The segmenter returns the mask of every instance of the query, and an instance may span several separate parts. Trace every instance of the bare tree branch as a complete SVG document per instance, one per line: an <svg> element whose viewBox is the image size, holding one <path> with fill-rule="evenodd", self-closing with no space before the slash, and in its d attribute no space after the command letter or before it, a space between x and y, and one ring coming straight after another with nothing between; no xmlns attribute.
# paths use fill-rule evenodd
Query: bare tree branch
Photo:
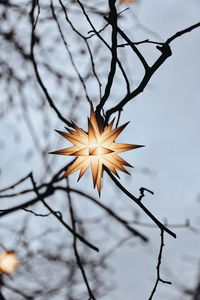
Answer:
<svg viewBox="0 0 200 300"><path fill-rule="evenodd" d="M166 59L172 55L172 53L170 47L170 43L178 37L182 36L182 35L195 29L199 27L200 27L200 23L197 23L177 33L171 37L167 39L165 43L162 44L162 46L157 46L157 50L161 51L161 55L159 57L150 68L147 68L143 78L137 88L129 94L128 94L115 106L110 109L106 112L106 118L105 123L107 124L109 119L112 114L118 111L121 111L126 104L131 100L141 93L147 85L149 81L153 75L165 61ZM132 45L132 41L131 43L130 47Z"/></svg>
<svg viewBox="0 0 200 300"><path fill-rule="evenodd" d="M75 256L76 258L77 264L80 270L85 284L88 292L89 298L89 299L94 300L96 299L90 286L89 281L87 277L86 273L84 269L83 264L80 257L78 250L77 243L77 239L75 235L74 236L73 247ZM69 204L70 213L73 231L76 232L76 221L72 204L72 201L69 189L67 189L67 192Z"/></svg>
<svg viewBox="0 0 200 300"><path fill-rule="evenodd" d="M170 230L159 221L147 208L143 205L141 201L141 197L137 198L124 188L121 184L115 177L108 169L105 169L105 170L114 183L118 186L118 188L132 200L147 214L158 227L162 230L166 232L173 237L176 238L176 234Z"/></svg>

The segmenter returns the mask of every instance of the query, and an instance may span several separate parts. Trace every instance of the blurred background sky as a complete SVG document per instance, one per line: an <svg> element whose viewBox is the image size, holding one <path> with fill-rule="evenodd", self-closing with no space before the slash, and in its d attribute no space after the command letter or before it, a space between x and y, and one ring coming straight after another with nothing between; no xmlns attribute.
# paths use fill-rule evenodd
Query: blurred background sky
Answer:
<svg viewBox="0 0 200 300"><path fill-rule="evenodd" d="M198 279L200 256L200 214L200 142L199 138L200 120L199 116L200 108L200 58L200 28L178 38L171 43L172 54L153 76L144 92L125 106L119 124L131 121L120 137L119 142L138 144L145 144L144 148L121 155L134 166L130 177L122 174L121 181L127 189L137 196L141 185L155 192L155 196L147 195L142 202L162 221L166 219L169 224L184 224L188 218L194 230L190 228L174 229L178 239L165 235L165 244L161 269L162 278L173 282L172 286L159 283L154 300L193 300L192 296L185 294L183 290L195 288ZM137 226L139 230L150 238L149 244L144 244L133 238L114 252L110 259L112 271L104 280L112 281L114 285L113 291L101 299L106 300L141 300L148 299L156 278L156 268L160 239L158 228ZM120 20L120 24L134 41L149 39L162 42L175 33L199 21L200 13L200 0L195 0L139 0L134 3L117 5L119 10L129 7ZM19 106L14 103L15 108L7 111L1 121L0 131L1 169L0 183L2 188L14 182L32 170L38 181L49 177L48 173L44 173L41 158L28 131ZM66 143L52 129L63 129L63 125L50 108L44 105L41 109L46 111L46 120L38 111L35 88L34 82L25 91L27 104L36 103L29 111L36 137L35 143L42 147L47 160L52 161L47 152L66 147ZM87 101L81 101L74 111L70 103L70 85L64 90L59 90L59 83L55 83L46 70L41 68L41 73L46 84L55 100L62 99L58 103L63 115L74 112L73 118L85 129L89 107ZM116 188L105 173L101 201L117 210L123 217L135 219L138 213L141 222L152 224L150 220L136 208L133 216L133 203ZM119 53L123 58L135 87L140 81L143 71L131 51L120 49ZM64 48L59 48L51 55L52 65L70 75L70 66L61 64L66 59ZM89 191L97 198L97 192L92 189L91 174L89 174L77 184L77 174L72 174L69 180L73 187L79 185L82 190ZM151 64L160 53L153 44L139 45L144 55ZM54 45L55 27L43 26L41 30L45 36L44 44L50 48ZM109 102L108 100L105 108L109 108L120 99L123 88L116 82ZM102 53L100 48L99 63L102 81L107 71L109 61L104 58L109 52ZM76 198L78 213L89 216L97 214L89 204L79 204ZM27 70L22 69L16 55L10 55L17 72L23 77L25 72L32 72L32 66L27 66ZM42 226L47 226L48 221L39 221L32 218L31 230L40 232ZM19 27L21 31L20 37L25 44L30 32L23 20ZM57 156L52 163L54 171L70 160ZM11 223L22 220L20 212L0 221ZM88 84L92 98L97 99L97 87L91 80ZM49 60L49 56L43 51L36 50L38 61ZM19 199L11 200L2 202L2 209L17 203ZM84 74L85 65L77 53L77 65ZM76 42L71 35L69 44L73 53L76 53ZM82 95L76 83L71 88L72 95ZM100 16L93 14L94 23L101 28L102 21ZM114 224L110 235L123 236L124 232L116 230ZM12 238L5 235L3 241L12 246ZM107 8L100 2L97 8L105 12ZM46 123L45 130L40 130L44 123ZM81 19L75 22L82 26ZM45 15L46 11L41 11L41 16ZM16 95L16 104L20 101ZM104 248L103 242L98 247ZM48 145L45 136L49 138ZM19 200L28 200L24 197ZM53 299L63 300L59 297ZM1 47L5 50L2 42Z"/></svg>

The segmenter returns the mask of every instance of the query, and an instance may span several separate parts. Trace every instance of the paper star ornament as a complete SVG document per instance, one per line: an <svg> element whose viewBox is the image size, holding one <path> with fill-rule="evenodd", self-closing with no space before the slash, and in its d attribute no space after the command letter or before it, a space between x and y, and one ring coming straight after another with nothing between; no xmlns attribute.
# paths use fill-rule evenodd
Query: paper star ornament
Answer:
<svg viewBox="0 0 200 300"><path fill-rule="evenodd" d="M121 171L128 174L130 173L123 166L132 167L131 165L118 155L118 153L127 151L141 147L141 145L137 145L120 143L115 142L116 139L125 128L129 122L128 122L117 128L113 129L114 120L110 123L104 129L102 122L98 120L95 114L92 105L91 107L90 119L88 117L88 132L86 132L82 129L72 122L72 126L74 130L66 127L67 132L56 130L58 133L72 143L74 145L72 147L66 148L49 153L54 154L62 155L73 156L77 157L75 161L70 165L64 174L64 176L67 176L79 170L80 170L78 180L82 177L88 168L91 167L94 186L95 188L97 186L98 191L100 195L103 170L105 167L117 176L119 177L117 170Z"/></svg>

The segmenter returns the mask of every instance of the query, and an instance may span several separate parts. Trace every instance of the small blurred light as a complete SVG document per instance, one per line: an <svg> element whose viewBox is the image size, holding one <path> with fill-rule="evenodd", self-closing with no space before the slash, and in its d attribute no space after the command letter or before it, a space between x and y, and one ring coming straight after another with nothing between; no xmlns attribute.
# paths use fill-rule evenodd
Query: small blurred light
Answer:
<svg viewBox="0 0 200 300"><path fill-rule="evenodd" d="M0 254L0 272L6 274L12 274L16 269L19 264L19 261L15 252L13 251L5 251L1 253Z"/></svg>
<svg viewBox="0 0 200 300"><path fill-rule="evenodd" d="M136 2L136 0L120 0L121 3L127 3Z"/></svg>

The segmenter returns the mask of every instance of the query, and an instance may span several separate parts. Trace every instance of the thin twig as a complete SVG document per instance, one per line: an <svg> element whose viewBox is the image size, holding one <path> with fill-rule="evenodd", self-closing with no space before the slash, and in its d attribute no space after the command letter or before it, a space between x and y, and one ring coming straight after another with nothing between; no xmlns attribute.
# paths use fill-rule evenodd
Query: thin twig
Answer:
<svg viewBox="0 0 200 300"><path fill-rule="evenodd" d="M122 37L129 45L140 60L143 66L146 71L149 69L149 66L146 61L144 57L135 45L128 37L124 32L125 31L121 30L118 26L117 29L117 31ZM110 18L104 17L104 18L107 22L111 24Z"/></svg>
<svg viewBox="0 0 200 300"><path fill-rule="evenodd" d="M57 17L55 11L53 4L53 0L51 0L51 5L50 3L52 15L57 25L58 30L60 34L60 36L64 44L65 48L66 49L70 59L72 65L79 79L81 84L82 84L85 94L85 96L89 103L91 103L91 101L88 94L87 90L86 85L83 78L82 77L74 61L71 51L70 51L66 41L63 33L59 22Z"/></svg>
<svg viewBox="0 0 200 300"><path fill-rule="evenodd" d="M52 214L51 213L51 212L47 214L39 214L35 212L32 210L24 208L22 208L23 210L32 214L35 216L40 217L47 217Z"/></svg>
<svg viewBox="0 0 200 300"><path fill-rule="evenodd" d="M200 27L200 22L197 23L183 30L178 32L166 40L167 41L160 46L157 46L157 50L161 51L161 54L151 67L147 68L143 78L137 88L130 93L125 96L118 104L110 109L106 112L106 116L105 123L107 124L111 115L116 112L121 110L128 102L143 92L144 89L153 75L165 61L166 59L172 55L170 44L172 41L186 33L187 33L199 27ZM133 43L130 40L129 43ZM143 64L144 66L144 61Z"/></svg>
<svg viewBox="0 0 200 300"><path fill-rule="evenodd" d="M91 300L95 300L96 299L90 287L89 281L87 277L86 273L84 269L83 264L80 257L78 250L77 243L77 239L76 235L74 235L73 242L73 246L74 252L76 259L77 264L80 270L85 284L88 292L88 294ZM71 218L72 227L74 231L75 233L76 231L76 223L75 216L73 208L72 201L69 189L67 189L67 193L69 205L69 209Z"/></svg>
<svg viewBox="0 0 200 300"><path fill-rule="evenodd" d="M87 13L81 1L79 0L77 0L77 2L79 5L83 13L86 18L86 19L90 25L92 29L96 35L111 52L112 52L112 49L102 36L99 33L94 26ZM126 82L127 92L128 94L130 91L130 86L129 81L128 79L125 71L120 60L117 57L117 62L120 69L124 78L125 82ZM58 0L60 1L62 0Z"/></svg>
<svg viewBox="0 0 200 300"><path fill-rule="evenodd" d="M29 178L30 178L31 173L29 173L29 174L19 180L15 183L5 188L0 190L0 193L7 191L11 189L13 189L17 186L21 184L21 183L25 181Z"/></svg>
<svg viewBox="0 0 200 300"><path fill-rule="evenodd" d="M105 170L109 176L122 192L125 194L139 206L152 220L158 227L166 232L173 237L176 238L176 234L170 230L165 226L149 211L142 203L140 199L141 198L137 198L127 190L121 184L110 171L106 168L105 169Z"/></svg>
<svg viewBox="0 0 200 300"><path fill-rule="evenodd" d="M83 39L85 43L89 53L92 69L94 76L95 77L97 81L99 86L99 91L100 97L101 99L101 89L102 85L100 80L97 74L95 67L95 65L92 52L90 46L88 42L88 40L91 36L89 37L85 36L77 30L71 21L67 13L66 7L64 5L61 0L59 0L60 6L61 6L65 16L65 18L68 23L74 32ZM100 32L104 30L104 28L100 31Z"/></svg>
<svg viewBox="0 0 200 300"><path fill-rule="evenodd" d="M39 84L49 104L53 109L56 113L59 119L69 126L71 127L73 125L68 120L64 118L58 109L55 105L53 100L49 94L49 93L43 82L39 73L37 64L35 59L34 50L35 43L36 39L35 33L36 25L34 18L34 13L36 6L37 2L38 1L34 0L32 2L32 8L30 14L30 18L32 26L31 38L30 53L31 60L33 65L36 77ZM38 21L38 17L39 17L38 15L37 19ZM39 9L38 12L39 14Z"/></svg>
<svg viewBox="0 0 200 300"><path fill-rule="evenodd" d="M162 255L163 249L165 245L164 242L164 231L165 230L161 229L161 233L160 234L161 238L160 247L158 258L158 262L156 268L157 272L157 276L156 281L150 296L148 300L152 300L157 288L159 282L161 282L167 284L173 284L169 281L166 281L162 279L161 278L160 274L160 270Z"/></svg>
<svg viewBox="0 0 200 300"><path fill-rule="evenodd" d="M82 242L88 246L90 248L98 252L100 250L95 246L93 245L89 242L83 237L73 230L68 224L63 221L62 217L53 210L46 202L40 194L38 190L32 174L32 172L30 177L33 185L34 191L36 194L38 198L43 204L52 214L55 218L57 218L62 225L69 231L74 235Z"/></svg>
<svg viewBox="0 0 200 300"><path fill-rule="evenodd" d="M130 44L136 45L145 44L143 43L152 44L161 45L165 44L162 42L158 42L149 40L150 39L146 39L141 41L135 42L131 42L133 41L126 43L120 44L119 43L117 47L121 47L130 46Z"/></svg>
<svg viewBox="0 0 200 300"><path fill-rule="evenodd" d="M93 197L88 194L85 193L79 190L78 190L71 188L70 187L70 191L80 195L90 200L95 204L102 208L102 209L106 211L107 215L108 214L120 223L125 226L126 229L134 235L140 237L144 242L148 242L148 238L144 235L134 228L130 226L129 225L127 221L122 218L122 217L117 214L111 209L107 206L102 203L102 202L97 200Z"/></svg>

